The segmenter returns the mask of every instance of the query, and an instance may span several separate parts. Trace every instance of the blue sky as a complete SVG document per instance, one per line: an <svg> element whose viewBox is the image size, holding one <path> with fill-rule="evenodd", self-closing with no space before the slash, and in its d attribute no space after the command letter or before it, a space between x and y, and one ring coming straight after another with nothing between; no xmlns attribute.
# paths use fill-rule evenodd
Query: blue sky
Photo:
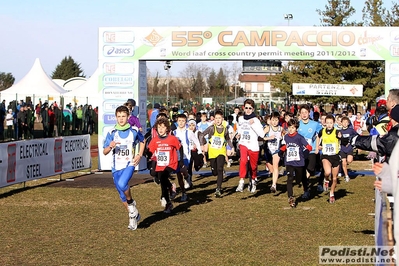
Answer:
<svg viewBox="0 0 399 266"><path fill-rule="evenodd" d="M165 1L153 0L139 1L115 0L111 1L95 0L17 0L15 1L1 1L0 6L0 72L12 73L18 82L31 68L36 58L40 59L46 73L50 75L65 56L69 55L80 64L88 78L97 69L98 39L98 28L115 26L128 27L163 26L287 26L288 21L284 19L284 14L289 13L295 17L289 22L291 26L309 26L320 25L320 18L315 9L324 10L328 0L282 0L278 1L262 0L230 1L222 0L171 0ZM362 11L364 0L352 0L351 4L356 9L356 13L351 20L361 21ZM171 75L177 75L184 67L184 63L175 63L171 69ZM153 62L148 65L151 71L163 71L163 63L157 63ZM226 63L207 63L210 67L217 68Z"/></svg>

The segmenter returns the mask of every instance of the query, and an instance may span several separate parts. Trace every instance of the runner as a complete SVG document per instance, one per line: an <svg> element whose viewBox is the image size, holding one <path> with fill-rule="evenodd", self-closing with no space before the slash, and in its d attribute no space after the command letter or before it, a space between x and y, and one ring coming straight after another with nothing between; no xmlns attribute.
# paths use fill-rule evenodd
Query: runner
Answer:
<svg viewBox="0 0 399 266"><path fill-rule="evenodd" d="M197 122L197 127L199 132L203 132L211 125L207 120L207 114L206 112L202 112L201 115L201 120L198 124ZM205 136L206 140L206 144L202 146L202 147L204 154L204 167L207 167L208 162L207 161L208 142L208 136Z"/></svg>
<svg viewBox="0 0 399 266"><path fill-rule="evenodd" d="M181 159L179 163L178 157L178 153L181 145L178 139L174 136L169 134L171 128L170 123L168 119L164 117L159 117L155 122L154 126L156 129L158 134L152 139L148 146L149 151L156 157L156 169L155 167L156 174L160 180L162 195L161 197L165 199L166 203L165 206L164 213L172 213L173 205L170 198L169 194L172 188L169 179L171 173L177 170L178 164L183 165L183 158L184 157L180 156Z"/></svg>
<svg viewBox="0 0 399 266"><path fill-rule="evenodd" d="M248 99L244 101L244 116L239 117L237 130L239 139L240 160L239 175L240 179L239 184L236 190L238 192L242 192L244 185L244 179L246 176L248 171L247 164L249 160L250 165L251 175L251 179L249 182L250 193L255 193L256 189L257 167L259 152L258 137L264 138L263 128L259 120L254 112L255 108L255 104L252 99Z"/></svg>
<svg viewBox="0 0 399 266"><path fill-rule="evenodd" d="M265 155L267 168L271 171L272 175L272 184L270 188L270 192L274 193L277 191L276 186L277 180L279 176L279 166L280 158L278 153L280 148L282 138L283 134L284 136L283 129L279 124L279 120L280 116L278 112L273 112L272 115L270 125L266 126L264 129L265 136L264 140L266 141L265 150Z"/></svg>
<svg viewBox="0 0 399 266"><path fill-rule="evenodd" d="M293 180L295 175L296 183L300 183L303 179L304 174L305 176L305 160L312 148L305 139L305 138L296 132L299 127L299 122L295 119L290 119L287 123L288 129L288 133L282 138L284 139L283 143L286 143L280 148L279 155L282 158L285 151L284 161L285 160L286 169L288 173L287 186L288 202L291 207L295 207L296 205L295 199L293 195Z"/></svg>
<svg viewBox="0 0 399 266"><path fill-rule="evenodd" d="M350 121L348 117L343 117L342 120L342 129L340 130L342 135L341 140L340 153L339 153L342 161L341 163L343 172L345 177L345 182L349 182L350 180L347 167L353 160L353 147L350 143L350 139L351 139L358 134L356 132L353 128L349 128L350 122Z"/></svg>
<svg viewBox="0 0 399 266"><path fill-rule="evenodd" d="M226 144L233 146L232 145L227 127L223 123L223 111L215 111L215 124L207 128L204 132L200 134L200 142L204 144L206 140L204 136L208 135L210 137L209 141L209 145L208 154L211 166L212 174L217 177L217 185L215 193L215 197L221 197L222 193L222 186L224 171L224 165L226 153Z"/></svg>
<svg viewBox="0 0 399 266"><path fill-rule="evenodd" d="M106 155L112 151L113 160L112 171L113 180L122 202L129 214L129 224L128 229L133 230L137 230L137 224L140 219L140 215L136 207L136 203L132 197L129 185L129 182L133 175L135 167L140 162L144 149L144 137L130 126L128 122L128 118L130 114L129 109L125 106L120 106L116 109L115 113L117 124L113 130L107 134L104 144L103 154ZM138 154L134 156L134 152L135 144L138 140L140 143L140 149Z"/></svg>
<svg viewBox="0 0 399 266"><path fill-rule="evenodd" d="M319 139L318 134L322 127L320 123L309 119L310 109L308 105L305 104L300 106L300 119L301 117L300 125L298 129L298 133L302 135L312 147L312 151L310 153L308 157L305 161L305 166L307 171L303 178L302 182L304 185L303 190L304 188L304 194L301 196L305 199L308 199L310 197L310 193L308 189L308 181L307 179L315 174L316 162L316 155L319 151L319 147L315 143L319 143Z"/></svg>
<svg viewBox="0 0 399 266"><path fill-rule="evenodd" d="M331 115L327 115L326 120L326 127L320 131L318 136L321 140L320 144L320 148L322 151L321 157L323 166L324 174L324 190L328 192L330 180L330 174L332 179L329 202L331 203L335 203L335 198L334 194L337 183L337 178L341 159L339 155L339 140L342 135L340 131L334 128L335 118Z"/></svg>
<svg viewBox="0 0 399 266"><path fill-rule="evenodd" d="M177 176L180 188L182 193L181 200L182 202L187 201L187 197L186 190L192 187L192 176L188 174L188 168L191 155L190 148L190 141L192 141L196 146L200 148L200 144L198 140L193 132L187 129L187 117L183 114L179 114L177 118L177 126L176 130L173 130L173 134L178 138L181 143L182 148L180 154L183 158L183 165L180 165L176 171Z"/></svg>
<svg viewBox="0 0 399 266"><path fill-rule="evenodd" d="M204 158L201 146L199 140L199 132L196 128L197 122L193 119L191 119L187 121L188 127L189 135L193 135L189 132L192 132L196 141L190 140L189 142L190 158L189 162L188 171L189 176L193 176L193 168L194 166L197 171L204 165ZM190 184L187 184L188 188L190 187Z"/></svg>

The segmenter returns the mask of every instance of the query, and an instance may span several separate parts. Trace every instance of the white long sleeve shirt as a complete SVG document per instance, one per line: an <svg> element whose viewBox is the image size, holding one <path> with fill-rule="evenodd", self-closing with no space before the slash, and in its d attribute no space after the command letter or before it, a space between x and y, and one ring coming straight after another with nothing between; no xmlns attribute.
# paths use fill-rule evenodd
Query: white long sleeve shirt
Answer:
<svg viewBox="0 0 399 266"><path fill-rule="evenodd" d="M243 145L247 147L249 150L254 151L259 151L258 137L264 137L264 134L263 127L259 119L255 117L248 120L245 120L243 116L241 116L238 121L237 132L240 136L239 145ZM251 124L250 122L252 119L253 123Z"/></svg>
<svg viewBox="0 0 399 266"><path fill-rule="evenodd" d="M201 154L202 152L200 143L194 132L190 130L177 128L173 133L180 141L182 145L184 154L183 159L186 159L190 160L191 156L191 150L190 143L195 145L198 151L198 154Z"/></svg>

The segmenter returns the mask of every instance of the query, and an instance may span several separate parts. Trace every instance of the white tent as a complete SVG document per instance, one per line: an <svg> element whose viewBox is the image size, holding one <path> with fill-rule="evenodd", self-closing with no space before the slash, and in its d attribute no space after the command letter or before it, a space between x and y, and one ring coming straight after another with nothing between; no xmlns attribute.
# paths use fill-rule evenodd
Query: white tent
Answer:
<svg viewBox="0 0 399 266"><path fill-rule="evenodd" d="M20 81L9 88L1 92L1 98L7 101L16 100L24 100L29 96L34 104L38 103L39 99L44 103L47 99L49 102L54 101L59 101L62 94L66 92L65 90L54 82L52 80L45 72L41 64L39 59L37 58L29 72L23 77Z"/></svg>
<svg viewBox="0 0 399 266"><path fill-rule="evenodd" d="M90 104L94 107L101 105L101 95L99 91L99 78L101 74L100 68L97 68L91 77L85 82L81 85L71 91L68 92L63 95L64 99L64 105L70 103L79 105Z"/></svg>

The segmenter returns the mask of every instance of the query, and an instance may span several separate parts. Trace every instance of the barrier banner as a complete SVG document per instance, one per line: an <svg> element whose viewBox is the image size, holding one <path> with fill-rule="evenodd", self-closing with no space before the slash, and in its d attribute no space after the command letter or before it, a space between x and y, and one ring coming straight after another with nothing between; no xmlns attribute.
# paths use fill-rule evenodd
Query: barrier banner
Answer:
<svg viewBox="0 0 399 266"><path fill-rule="evenodd" d="M0 153L0 187L8 186L14 184L42 178L82 169L86 169L91 167L90 143L90 135L81 135L81 136L41 139L17 141L0 144L0 149L7 152Z"/></svg>
<svg viewBox="0 0 399 266"><path fill-rule="evenodd" d="M90 135L81 135L79 136L75 136L62 139L62 145L61 143L62 152L55 152L55 156L58 157L58 160L62 161L62 172L69 172L78 170L82 169L86 169L91 167L90 142Z"/></svg>

